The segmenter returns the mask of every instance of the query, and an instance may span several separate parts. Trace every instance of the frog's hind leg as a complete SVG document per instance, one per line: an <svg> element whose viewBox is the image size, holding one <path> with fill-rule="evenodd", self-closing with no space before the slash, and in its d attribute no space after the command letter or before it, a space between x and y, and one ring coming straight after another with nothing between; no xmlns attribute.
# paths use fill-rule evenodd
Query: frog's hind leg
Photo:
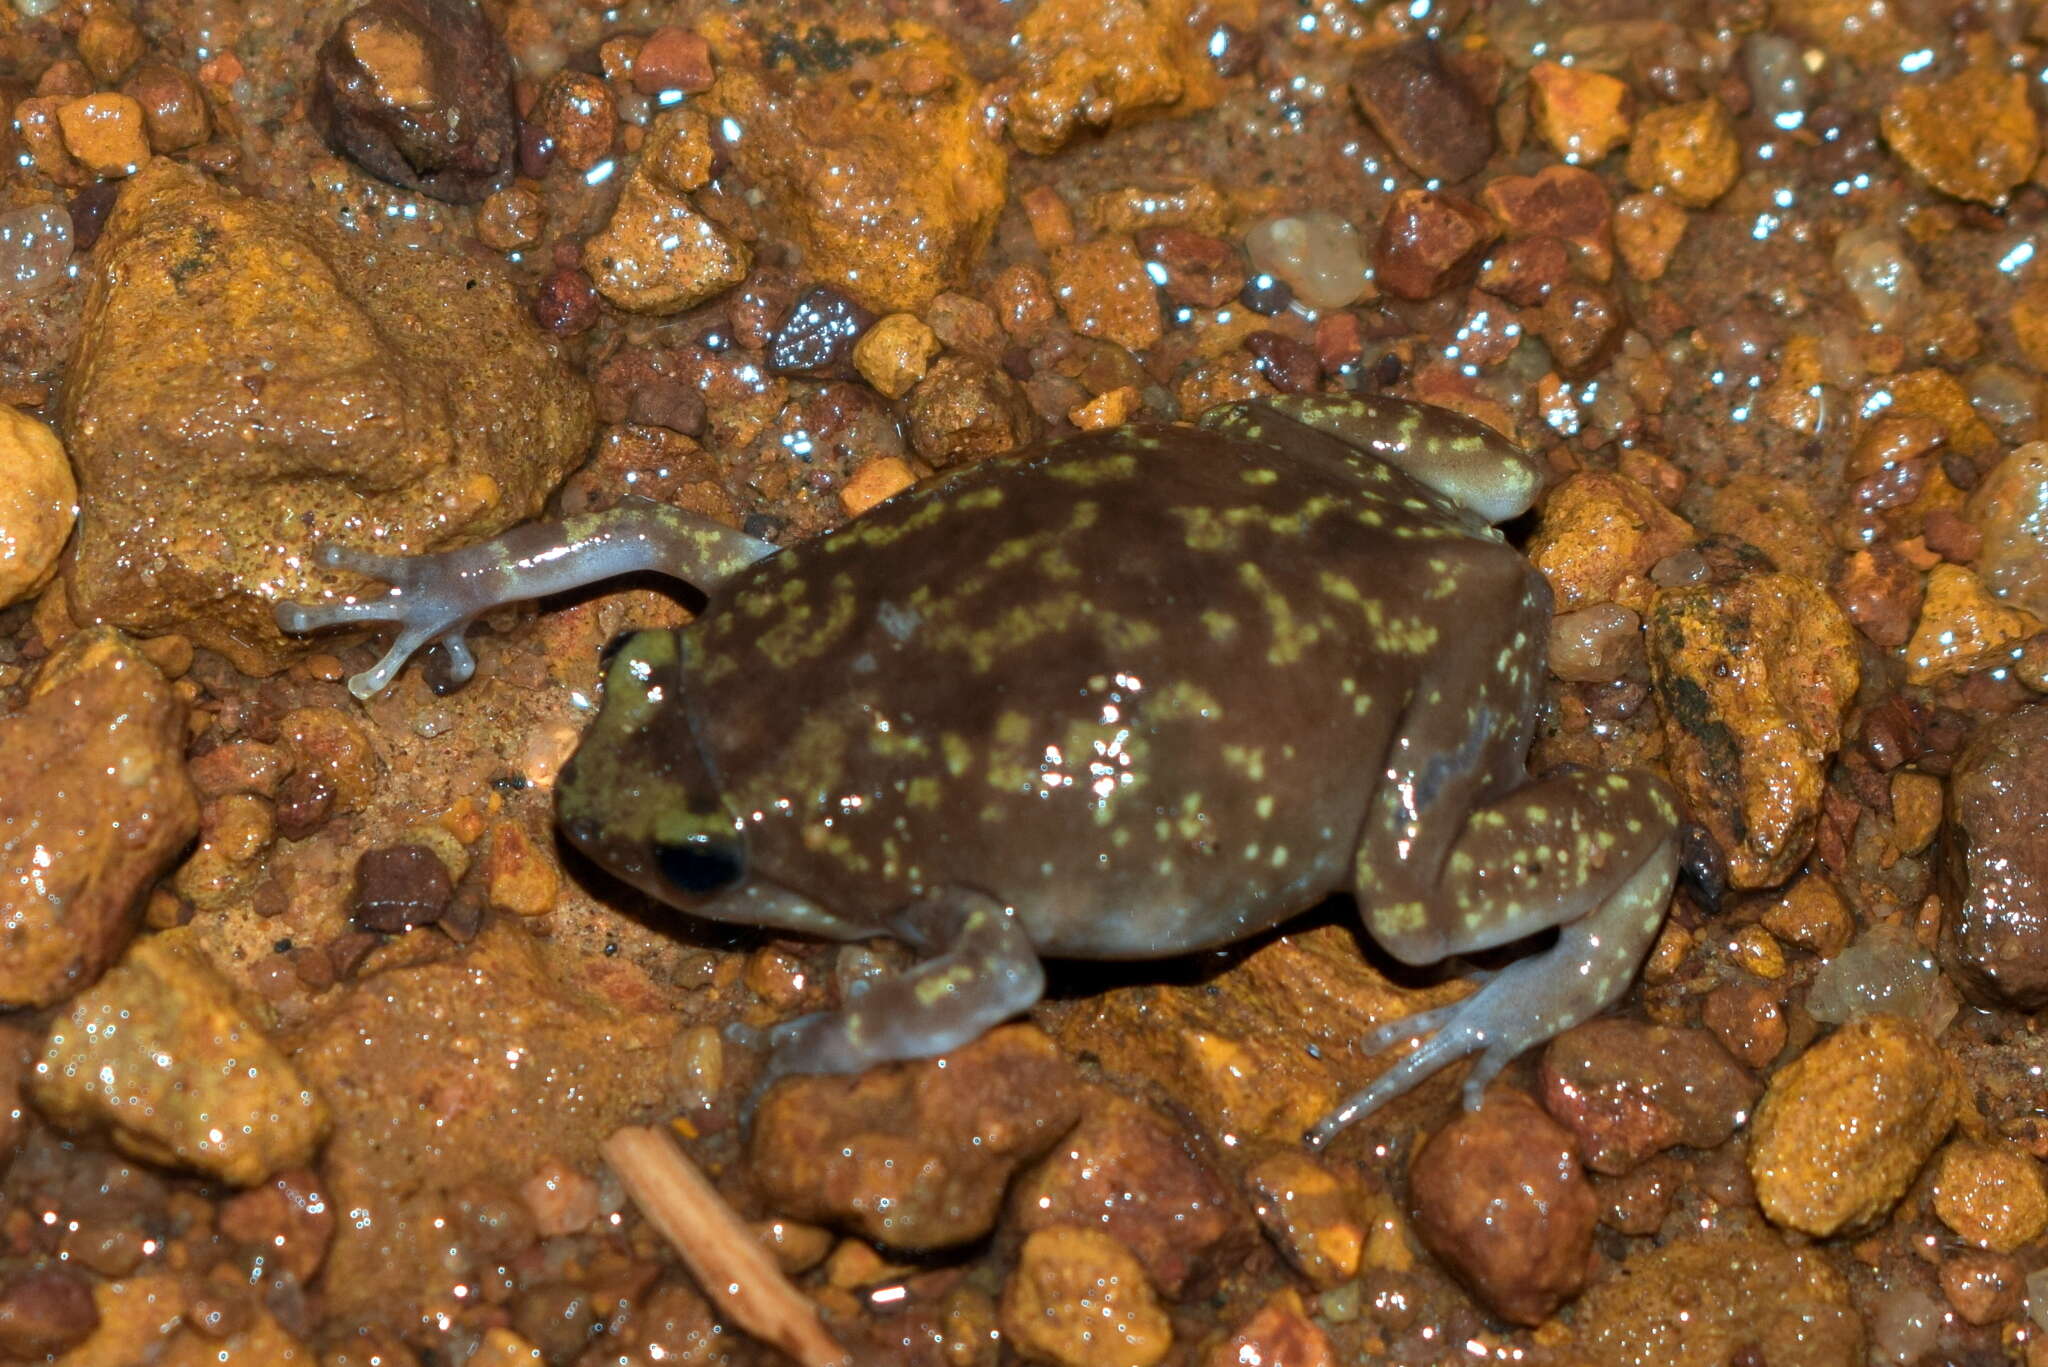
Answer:
<svg viewBox="0 0 2048 1367"><path fill-rule="evenodd" d="M275 614L280 630L298 635L331 627L386 624L397 627L396 639L376 665L348 680L351 693L366 700L387 686L414 652L437 641L449 651L452 681L466 682L475 664L462 636L473 619L494 608L642 571L659 572L707 592L749 565L774 553L777 547L686 511L642 499L628 499L613 508L552 522L520 526L492 540L446 552L408 556L380 555L327 543L315 548L316 564L382 581L387 587L380 593L319 604L280 603Z"/></svg>
<svg viewBox="0 0 2048 1367"><path fill-rule="evenodd" d="M1474 812L1448 850L1438 883L1426 901L1384 903L1367 910L1374 937L1399 958L1419 963L1508 944L1550 926L1562 927L1557 944L1488 976L1479 991L1459 1003L1389 1023L1360 1043L1364 1052L1376 1052L1404 1038L1427 1037L1421 1045L1324 1118L1308 1137L1316 1145L1458 1058L1479 1055L1463 1084L1466 1106L1477 1106L1486 1086L1513 1057L1601 1011L1624 993L1663 921L1677 869L1676 800L1663 780L1645 771L1566 774L1523 788Z"/></svg>
<svg viewBox="0 0 2048 1367"><path fill-rule="evenodd" d="M982 893L947 887L907 908L892 924L893 932L930 957L901 973L873 981L836 1011L816 1013L784 1024L772 1034L775 1049L764 1082L792 1074L851 1074L885 1062L939 1056L974 1040L991 1027L1033 1005L1043 993L1046 979L1039 958L1014 911Z"/></svg>

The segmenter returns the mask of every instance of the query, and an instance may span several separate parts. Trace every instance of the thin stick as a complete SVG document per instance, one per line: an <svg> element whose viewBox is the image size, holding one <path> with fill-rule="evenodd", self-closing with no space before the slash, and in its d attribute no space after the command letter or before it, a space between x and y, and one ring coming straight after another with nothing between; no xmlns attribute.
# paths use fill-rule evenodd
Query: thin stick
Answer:
<svg viewBox="0 0 2048 1367"><path fill-rule="evenodd" d="M654 1129L629 1125L612 1134L601 1151L646 1219L669 1241L719 1312L750 1334L779 1348L805 1367L848 1367L852 1357L827 1332L813 1304L787 1280L771 1255L668 1134Z"/></svg>

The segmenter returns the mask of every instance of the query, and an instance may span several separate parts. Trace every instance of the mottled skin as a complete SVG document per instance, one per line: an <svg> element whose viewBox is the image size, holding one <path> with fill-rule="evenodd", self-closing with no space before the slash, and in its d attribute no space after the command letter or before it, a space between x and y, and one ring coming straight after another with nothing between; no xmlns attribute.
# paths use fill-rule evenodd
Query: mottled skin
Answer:
<svg viewBox="0 0 2048 1367"><path fill-rule="evenodd" d="M1468 1097L1515 1055L1617 998L1659 926L1676 866L1670 791L1651 775L1574 773L1532 783L1526 773L1550 604L1546 582L1487 525L1527 507L1537 483L1527 458L1488 431L1443 411L1386 399L1322 399L1227 407L1192 426L1124 428L989 462L907 492L839 532L785 552L648 504L514 534L519 543L397 563L329 551L328 560L395 583L384 600L287 613L288 630L368 617L406 622L405 653L497 602L642 568L661 568L712 592L691 628L633 634L610 654L604 707L557 787L562 829L586 853L652 895L709 917L846 939L895 934L929 956L914 969L779 1032L773 1072L854 1071L884 1060L942 1054L1038 999L1041 957L1147 958L1225 944L1275 924L1337 891L1354 891L1371 935L1403 961L1428 962L1564 926L1558 945L1494 975L1475 996L1361 1045L1429 1033L1430 1039L1324 1122L1319 1140L1456 1057L1478 1053ZM405 657L397 647L357 688L380 688Z"/></svg>

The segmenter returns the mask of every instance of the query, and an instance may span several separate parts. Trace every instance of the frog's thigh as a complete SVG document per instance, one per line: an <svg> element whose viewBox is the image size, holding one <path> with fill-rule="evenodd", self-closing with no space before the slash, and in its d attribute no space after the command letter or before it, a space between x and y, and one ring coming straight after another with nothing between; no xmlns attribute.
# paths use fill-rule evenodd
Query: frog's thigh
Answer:
<svg viewBox="0 0 2048 1367"><path fill-rule="evenodd" d="M1373 938L1397 958L1419 964L1505 945L1550 927L1576 922L1602 908L1640 866L1660 850L1675 850L1676 811L1669 787L1647 771L1568 774L1525 786L1471 812L1444 854L1434 885L1419 885L1420 863L1367 866L1371 841L1361 845L1358 879L1360 903Z"/></svg>
<svg viewBox="0 0 2048 1367"><path fill-rule="evenodd" d="M1374 1053L1401 1038L1428 1036L1422 1044L1325 1117L1310 1137L1319 1143L1458 1058L1480 1056L1465 1079L1465 1104L1476 1107L1488 1082L1513 1058L1599 1012L1624 992L1663 920L1677 868L1675 800L1664 781L1644 771L1571 775L1528 786L1474 813L1450 851L1436 903L1441 925L1396 928L1389 948L1405 955L1462 953L1508 942L1551 924L1564 926L1554 947L1511 963L1464 1001L1391 1024L1360 1047ZM1375 939L1390 933L1374 922Z"/></svg>
<svg viewBox="0 0 2048 1367"><path fill-rule="evenodd" d="M839 1009L802 1018L779 1029L769 1075L858 1072L880 1063L941 1055L977 1038L988 1029L1036 1003L1046 982L1039 958L1014 913L992 898L969 889L941 889L897 917L896 932L932 957L899 974L873 982Z"/></svg>

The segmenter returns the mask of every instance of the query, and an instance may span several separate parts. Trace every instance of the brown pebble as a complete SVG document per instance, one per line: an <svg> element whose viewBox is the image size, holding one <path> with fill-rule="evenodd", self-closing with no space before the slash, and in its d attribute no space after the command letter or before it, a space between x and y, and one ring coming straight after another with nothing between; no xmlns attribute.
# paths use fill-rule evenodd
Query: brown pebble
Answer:
<svg viewBox="0 0 2048 1367"><path fill-rule="evenodd" d="M350 931L341 935L326 948L333 965L336 980L352 980L365 959L383 941L380 935L365 931Z"/></svg>
<svg viewBox="0 0 2048 1367"><path fill-rule="evenodd" d="M1289 1288L1275 1293L1248 1319L1236 1329L1230 1339L1216 1346L1202 1360L1202 1367L1321 1367L1337 1367L1339 1357L1328 1335L1310 1317L1298 1293Z"/></svg>
<svg viewBox="0 0 2048 1367"><path fill-rule="evenodd" d="M710 47L705 38L692 31L672 26L664 26L655 30L640 47L634 62L633 83L637 92L652 96L671 89L694 94L708 90L715 79Z"/></svg>
<svg viewBox="0 0 2048 1367"><path fill-rule="evenodd" d="M306 1168L290 1168L276 1174L264 1184L234 1196L220 1206L219 1227L224 1236L259 1254L266 1266L288 1274L303 1285L310 1282L322 1266L335 1229L336 1213L317 1174Z"/></svg>
<svg viewBox="0 0 2048 1367"><path fill-rule="evenodd" d="M1747 1160L1758 1200L1773 1223L1820 1238L1871 1225L1891 1210L1956 1120L1960 1099L1956 1065L1919 1026L1897 1016L1875 1015L1854 1019L1777 1070L1752 1118Z"/></svg>
<svg viewBox="0 0 2048 1367"><path fill-rule="evenodd" d="M1497 230L1491 218L1472 203L1448 194L1410 189L1395 194L1384 216L1376 251L1377 280L1382 288L1403 298L1419 300L1433 296L1470 271Z"/></svg>
<svg viewBox="0 0 2048 1367"><path fill-rule="evenodd" d="M1543 340L1559 373L1569 378L1587 376L1605 364L1619 344L1628 320L1616 297L1595 286L1568 281L1551 291L1542 308L1533 314L1534 330Z"/></svg>
<svg viewBox="0 0 2048 1367"><path fill-rule="evenodd" d="M146 52L147 42L141 30L116 5L96 3L87 14L77 36L76 45L83 63L101 84L115 85Z"/></svg>
<svg viewBox="0 0 2048 1367"><path fill-rule="evenodd" d="M116 178L134 174L149 158L150 152L141 105L129 95L115 93L101 93L65 101L56 112L67 150L76 160L100 177Z"/></svg>
<svg viewBox="0 0 2048 1367"><path fill-rule="evenodd" d="M1502 1087L1489 1093L1481 1109L1460 1114L1422 1145L1409 1174L1417 1235L1491 1311L1514 1324L1537 1325L1585 1286L1598 1205L1581 1164L1577 1140L1523 1093Z"/></svg>
<svg viewBox="0 0 2048 1367"><path fill-rule="evenodd" d="M543 279L535 296L533 311L536 322L548 332L564 337L580 335L596 324L600 309L597 293L589 276L579 269L562 268Z"/></svg>
<svg viewBox="0 0 2048 1367"><path fill-rule="evenodd" d="M405 844L368 850L357 860L351 910L354 925L363 930L384 933L400 933L439 920L450 904L454 891L446 864L425 845Z"/></svg>
<svg viewBox="0 0 2048 1367"><path fill-rule="evenodd" d="M1057 1225L1086 1226L1109 1234L1139 1259L1152 1283L1169 1296L1180 1297L1192 1286L1211 1286L1240 1263L1257 1239L1241 1207L1180 1124L1147 1105L1100 1090L1082 1100L1082 1120L1043 1158L1012 1182L1004 1228L1013 1235Z"/></svg>
<svg viewBox="0 0 2048 1367"><path fill-rule="evenodd" d="M1362 114L1402 161L1424 179L1457 182L1480 172L1494 150L1493 123L1488 111L1439 59L1438 45L1428 39L1417 38L1368 50L1353 66L1351 92Z"/></svg>
<svg viewBox="0 0 2048 1367"><path fill-rule="evenodd" d="M1976 1326L1990 1325L2015 1316L2024 1304L2025 1272L2010 1255L1974 1250L1960 1250L1943 1258L1939 1278L1948 1301L1962 1318Z"/></svg>
<svg viewBox="0 0 2048 1367"><path fill-rule="evenodd" d="M1601 1208L1600 1221L1621 1233L1643 1237L1657 1233L1675 1206L1677 1194L1688 1185L1689 1165L1672 1155L1659 1155L1646 1161L1628 1173L1620 1176L1596 1175L1592 1183Z"/></svg>
<svg viewBox="0 0 2048 1367"><path fill-rule="evenodd" d="M1134 240L1145 259L1158 263L1166 277L1162 288L1168 298L1179 304L1206 309L1219 308L1237 295L1245 283L1245 266L1237 248L1225 240L1180 227L1142 229Z"/></svg>
<svg viewBox="0 0 2048 1367"><path fill-rule="evenodd" d="M1053 1146L1078 1118L1080 1089L1072 1066L1036 1026L1009 1024L939 1059L907 1062L849 1077L808 1076L783 1079L763 1099L747 1142L753 1181L776 1211L807 1221L839 1225L891 1249L933 1249L981 1238L995 1225L1012 1173Z"/></svg>
<svg viewBox="0 0 2048 1367"><path fill-rule="evenodd" d="M477 203L509 168L517 146L511 60L504 41L481 8L465 0L372 0L348 13L320 49L311 115L330 145L380 178L452 202Z"/></svg>
<svg viewBox="0 0 2048 1367"><path fill-rule="evenodd" d="M1831 591L1853 624L1875 644L1892 650L1909 641L1922 604L1923 586L1919 572L1892 546L1883 542L1859 549L1844 559L1836 571Z"/></svg>
<svg viewBox="0 0 2048 1367"><path fill-rule="evenodd" d="M1479 287L1522 308L1537 308L1568 275L1569 261L1565 244L1559 239L1547 235L1520 239L1505 245L1491 254L1483 266L1478 279Z"/></svg>
<svg viewBox="0 0 2048 1367"><path fill-rule="evenodd" d="M478 214L476 225L478 240L494 251L509 252L534 246L540 239L547 225L546 207L541 197L532 190L516 186L494 192L487 198Z"/></svg>
<svg viewBox="0 0 2048 1367"><path fill-rule="evenodd" d="M1308 394L1317 392L1321 381L1321 362L1313 346L1275 332L1263 330L1246 335L1245 346L1257 360L1259 372L1282 393Z"/></svg>
<svg viewBox="0 0 2048 1367"><path fill-rule="evenodd" d="M2026 706L1981 727L1957 761L1949 778L1949 835L1943 840L1943 860L1955 894L1948 903L1940 941L1944 965L1972 1000L2029 1012L2048 1004L2048 872L2048 772L2034 763L2048 746L2048 705Z"/></svg>
<svg viewBox="0 0 2048 1367"><path fill-rule="evenodd" d="M556 158L573 170L586 171L610 154L618 123L615 103L609 86L598 76L564 69L548 79L530 117L546 129L554 144Z"/></svg>
<svg viewBox="0 0 2048 1367"><path fill-rule="evenodd" d="M0 1354L17 1359L40 1359L68 1351L86 1340L100 1322L98 1312L86 1279L66 1268L49 1267L17 1274L0 1286Z"/></svg>
<svg viewBox="0 0 2048 1367"><path fill-rule="evenodd" d="M910 442L916 453L936 468L1007 453L1026 445L1037 432L1036 417L1023 390L999 365L956 354L943 355L909 394Z"/></svg>
<svg viewBox="0 0 2048 1367"><path fill-rule="evenodd" d="M769 351L770 368L776 372L817 375L843 373L857 341L876 321L870 312L832 286L818 285L805 289L773 337Z"/></svg>
<svg viewBox="0 0 2048 1367"><path fill-rule="evenodd" d="M1612 1174L1625 1172L1652 1154L1678 1144L1708 1150L1725 1142L1747 1115L1759 1092L1756 1084L1704 1031L1603 1017L1576 1027L1555 1038L1543 1053L1540 1072L1543 1100L1550 1113L1577 1135L1592 1169Z"/></svg>
<svg viewBox="0 0 2048 1367"><path fill-rule="evenodd" d="M1659 190L1687 208L1706 208L1728 190L1740 172L1740 145L1729 113L1716 99L1708 98L1650 111L1639 121L1626 163L1628 178L1641 190Z"/></svg>
<svg viewBox="0 0 2048 1367"><path fill-rule="evenodd" d="M303 840L325 825L334 811L336 792L331 776L322 768L300 770L287 776L279 786L275 819L277 833L287 839Z"/></svg>
<svg viewBox="0 0 2048 1367"><path fill-rule="evenodd" d="M1617 249L1630 274L1643 281L1652 282L1662 278L1683 236L1688 220L1685 210L1656 194L1637 194L1626 197L1616 207L1612 226Z"/></svg>
<svg viewBox="0 0 2048 1367"><path fill-rule="evenodd" d="M1780 999L1774 990L1760 983L1729 983L1715 989L1702 1003L1702 1022L1732 1055L1754 1068L1766 1068L1775 1060L1787 1041L1789 1028Z"/></svg>
<svg viewBox="0 0 2048 1367"><path fill-rule="evenodd" d="M1026 1239L1002 1294L1001 1319L1003 1334L1028 1360L1066 1367L1154 1367L1172 1348L1172 1324L1137 1260L1112 1237L1094 1230L1063 1226L1036 1231Z"/></svg>

